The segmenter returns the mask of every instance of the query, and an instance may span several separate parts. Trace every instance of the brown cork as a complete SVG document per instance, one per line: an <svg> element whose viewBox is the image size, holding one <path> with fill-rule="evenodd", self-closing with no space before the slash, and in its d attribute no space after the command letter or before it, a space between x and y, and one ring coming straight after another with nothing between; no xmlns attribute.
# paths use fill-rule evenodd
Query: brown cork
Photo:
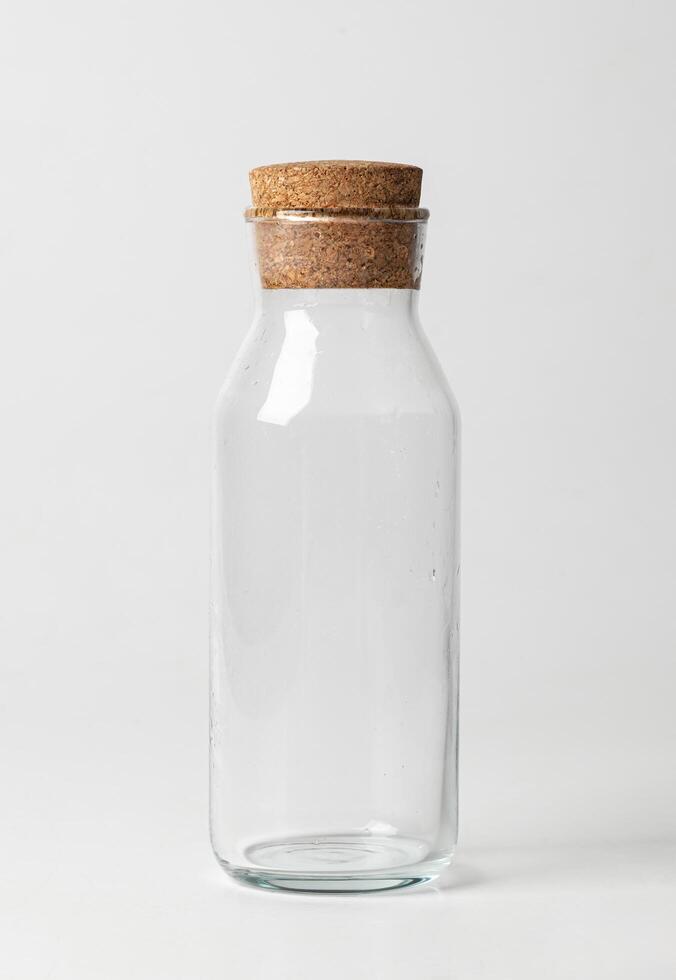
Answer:
<svg viewBox="0 0 676 980"><path fill-rule="evenodd" d="M429 213L419 207L422 170L409 165L359 161L314 161L255 168L250 175L253 206L245 215L255 225L255 241L261 283L264 288L420 288L425 224Z"/></svg>
<svg viewBox="0 0 676 980"><path fill-rule="evenodd" d="M340 161L335 160L278 164L256 168L250 172L253 207L297 210L330 208L391 206L414 207L419 206L423 170L411 165L364 161Z"/></svg>

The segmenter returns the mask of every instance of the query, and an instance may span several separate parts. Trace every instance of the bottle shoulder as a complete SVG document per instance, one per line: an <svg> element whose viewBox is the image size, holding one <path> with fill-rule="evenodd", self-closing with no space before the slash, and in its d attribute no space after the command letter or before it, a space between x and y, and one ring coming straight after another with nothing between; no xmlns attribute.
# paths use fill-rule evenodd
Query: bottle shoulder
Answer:
<svg viewBox="0 0 676 980"><path fill-rule="evenodd" d="M441 366L417 319L400 319L384 317L343 317L335 321L304 315L306 311L292 311L301 314L280 319L261 316L255 319L240 348L218 396L216 407L217 418L222 420L227 416L253 416L259 421L285 425L308 415L343 416L352 414L387 415L407 413L440 417L455 429L459 422L458 406Z"/></svg>

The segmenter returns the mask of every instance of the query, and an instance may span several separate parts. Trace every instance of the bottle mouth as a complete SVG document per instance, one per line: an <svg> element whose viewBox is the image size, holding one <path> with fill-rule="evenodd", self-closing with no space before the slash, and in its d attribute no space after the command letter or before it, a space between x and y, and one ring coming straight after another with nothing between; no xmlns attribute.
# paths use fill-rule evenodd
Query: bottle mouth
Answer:
<svg viewBox="0 0 676 980"><path fill-rule="evenodd" d="M423 250L428 214L426 209L406 205L342 206L336 207L286 208L257 206L247 209L245 215L253 242L257 270L264 289L419 289L422 270Z"/></svg>
<svg viewBox="0 0 676 980"><path fill-rule="evenodd" d="M247 222L273 221L304 222L310 221L337 222L361 222L426 223L429 218L429 210L424 208L399 206L381 206L379 207L344 207L309 209L282 209L259 207L250 207L245 210L244 215Z"/></svg>

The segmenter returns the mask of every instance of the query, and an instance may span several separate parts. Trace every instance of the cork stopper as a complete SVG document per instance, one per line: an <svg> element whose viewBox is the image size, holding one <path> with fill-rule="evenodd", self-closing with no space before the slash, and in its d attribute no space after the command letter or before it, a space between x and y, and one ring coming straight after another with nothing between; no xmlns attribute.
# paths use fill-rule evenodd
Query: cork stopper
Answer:
<svg viewBox="0 0 676 980"><path fill-rule="evenodd" d="M417 208L420 200L422 171L419 167L394 163L333 160L278 164L256 168L249 173L253 205L257 208L305 210L332 208L365 208L393 206Z"/></svg>
<svg viewBox="0 0 676 980"><path fill-rule="evenodd" d="M266 288L419 288L427 211L419 207L422 173L420 168L405 164L359 161L312 161L259 167L249 173L254 207L246 211L246 218L254 223L256 248L261 284Z"/></svg>

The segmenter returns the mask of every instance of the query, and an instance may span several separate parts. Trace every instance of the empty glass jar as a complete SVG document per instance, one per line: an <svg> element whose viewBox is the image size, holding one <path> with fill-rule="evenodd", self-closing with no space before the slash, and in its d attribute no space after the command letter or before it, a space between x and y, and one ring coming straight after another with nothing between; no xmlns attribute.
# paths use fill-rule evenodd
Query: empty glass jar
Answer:
<svg viewBox="0 0 676 980"><path fill-rule="evenodd" d="M260 885L287 889L342 891L389 888L432 879L451 861L457 833L458 500L459 422L456 405L418 321L417 304L426 213L409 200L371 203L374 191L363 189L364 168L386 165L332 162L289 166L325 169L327 183L342 181L351 202L327 205L317 189L322 181L308 168L305 196L292 186L291 208L255 195L249 217L258 295L254 322L218 399L214 430L211 694L211 834L216 857L231 874ZM263 167L273 184L286 170Z"/></svg>

